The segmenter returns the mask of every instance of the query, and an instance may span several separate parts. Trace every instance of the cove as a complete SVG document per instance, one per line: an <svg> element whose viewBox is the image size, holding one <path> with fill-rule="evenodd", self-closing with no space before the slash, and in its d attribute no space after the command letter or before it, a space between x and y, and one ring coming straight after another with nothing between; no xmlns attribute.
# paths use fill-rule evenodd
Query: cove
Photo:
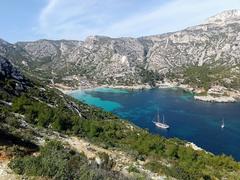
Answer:
<svg viewBox="0 0 240 180"><path fill-rule="evenodd" d="M104 110L112 112L122 118L127 119L142 128L148 129L152 133L167 137L176 137L180 139L192 142L196 144L200 147L215 154L224 154L233 156L236 160L240 161L240 103L212 103L197 101L193 99L193 95L191 93L187 93L180 89L154 89L139 91L131 91L107 88L98 88L96 89L81 91L73 91L69 95L90 105L93 105L104 109ZM160 116L164 115L167 122L170 126L169 130L158 129L152 122L156 116L158 109L160 113ZM225 129L221 128L222 117L225 119Z"/></svg>

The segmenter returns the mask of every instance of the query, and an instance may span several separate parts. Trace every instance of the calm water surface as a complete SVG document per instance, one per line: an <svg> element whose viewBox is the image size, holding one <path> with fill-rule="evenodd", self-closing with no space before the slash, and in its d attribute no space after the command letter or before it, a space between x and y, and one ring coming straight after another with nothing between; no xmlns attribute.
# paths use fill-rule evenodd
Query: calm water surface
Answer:
<svg viewBox="0 0 240 180"><path fill-rule="evenodd" d="M231 155L236 159L240 161L240 103L211 103L196 101L193 98L192 94L183 91L178 89L155 89L140 91L132 91L104 88L97 88L89 91L75 91L70 94L71 96L88 104L93 105L114 113L123 118L125 118L131 121L139 127L146 128L153 134L159 134L166 137L177 137L184 140L190 141L207 150L216 154L223 154ZM170 130L163 130L156 127L152 122L156 115L159 108L160 116L164 115L167 122L170 126ZM221 129L222 118L225 118L225 128Z"/></svg>

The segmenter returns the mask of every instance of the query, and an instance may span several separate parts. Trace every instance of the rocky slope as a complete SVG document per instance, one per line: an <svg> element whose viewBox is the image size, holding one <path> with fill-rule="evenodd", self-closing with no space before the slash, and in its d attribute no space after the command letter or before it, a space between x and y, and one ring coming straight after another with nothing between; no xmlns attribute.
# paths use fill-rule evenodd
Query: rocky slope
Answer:
<svg viewBox="0 0 240 180"><path fill-rule="evenodd" d="M147 131L137 127L125 120L120 119L112 114L76 101L60 92L37 81L30 80L15 68L7 58L0 58L0 154L0 179L6 178L35 179L152 179L237 179L240 174L240 164L229 157L225 156L216 156L178 139L168 139L158 136L149 134Z"/></svg>
<svg viewBox="0 0 240 180"><path fill-rule="evenodd" d="M169 72L177 74L179 78L187 67L208 65L212 67L222 66L230 68L230 72L240 70L235 68L240 64L240 10L232 10L223 12L212 17L202 24L176 32L139 38L114 38L99 36L93 36L89 37L84 41L73 41L61 40L57 41L47 40L41 40L33 42L21 42L14 44L10 44L0 40L0 54L7 57L11 58L13 63L26 70L37 73L37 75L46 79L55 79L56 82L63 82L72 86L82 85L87 81L96 82L99 84L115 84L119 85L140 84L154 80L158 80L169 76ZM225 80L229 82L235 81L230 77Z"/></svg>
<svg viewBox="0 0 240 180"><path fill-rule="evenodd" d="M28 86L31 86L30 82L21 74L19 70L14 67L7 59L0 56L0 92L4 93L6 96L17 95L26 90Z"/></svg>
<svg viewBox="0 0 240 180"><path fill-rule="evenodd" d="M19 82L23 81L24 79L20 72L15 68L13 66L6 58L0 57L0 77L2 80L7 79L13 79Z"/></svg>

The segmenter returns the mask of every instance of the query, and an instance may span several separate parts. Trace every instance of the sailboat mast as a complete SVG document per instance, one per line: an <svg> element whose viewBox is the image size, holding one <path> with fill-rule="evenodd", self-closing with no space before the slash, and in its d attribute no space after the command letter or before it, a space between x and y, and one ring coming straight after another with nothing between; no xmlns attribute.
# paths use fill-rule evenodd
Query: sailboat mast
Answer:
<svg viewBox="0 0 240 180"><path fill-rule="evenodd" d="M224 123L224 119L223 117L222 122L221 128L224 128L225 127Z"/></svg>
<svg viewBox="0 0 240 180"><path fill-rule="evenodd" d="M158 111L157 120L158 123L160 120L159 113L159 109Z"/></svg>

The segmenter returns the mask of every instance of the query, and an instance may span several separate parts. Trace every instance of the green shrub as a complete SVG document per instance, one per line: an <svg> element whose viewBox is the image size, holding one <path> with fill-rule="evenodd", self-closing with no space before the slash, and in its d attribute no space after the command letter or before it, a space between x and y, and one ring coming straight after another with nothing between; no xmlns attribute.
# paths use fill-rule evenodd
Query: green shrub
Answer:
<svg viewBox="0 0 240 180"><path fill-rule="evenodd" d="M136 166L132 165L131 164L128 168L128 172L140 173L140 172L137 168Z"/></svg>
<svg viewBox="0 0 240 180"><path fill-rule="evenodd" d="M84 155L75 152L71 150L66 148L59 142L51 141L46 144L46 146L42 147L40 151L40 155L36 157L34 156L19 157L12 160L9 165L14 171L15 173L19 174L23 174L29 176L38 176L49 177L58 180L67 180L72 179L70 180L87 179L119 179L120 175L116 173L112 173L110 169L107 171L102 168L100 172L98 169L95 169L95 166L89 165L88 161ZM108 160L107 164L110 162Z"/></svg>
<svg viewBox="0 0 240 180"><path fill-rule="evenodd" d="M185 142L177 139L170 139L150 134L144 130L140 129L129 123L118 119L118 118L110 113L106 113L98 109L90 107L84 104L73 101L71 98L65 97L64 101L59 98L54 92L49 91L42 93L39 101L26 96L14 98L12 111L25 115L29 123L44 127L48 127L63 133L68 133L87 138L90 141L106 148L112 147L121 149L132 155L137 159L148 160L149 164L147 167L159 173L163 172L167 175L180 179L187 179L216 178L229 177L235 179L240 173L240 165L231 158L224 156L214 156L205 152L195 151L191 148L185 146ZM67 167L73 165L78 169L89 169L85 162L84 157L76 154L67 154L71 152L65 150L61 145L53 144L41 149L39 158L33 157L19 158L13 161L11 166L17 173L30 174L40 176L42 175L52 177L51 171L59 177L68 177L68 172L71 177L79 175L79 171L70 172ZM74 110L69 108L66 102L74 102L82 114L81 118ZM105 169L110 169L111 161L105 157L107 164L100 170ZM83 177L88 177L94 173L91 171L86 170ZM38 165L50 168L37 168L37 171L30 168ZM57 103L59 106L50 106L45 103L52 104ZM83 162L84 166L81 166L78 162ZM0 116L6 116L5 113L1 113ZM169 163L171 167L166 166L165 163ZM40 92L31 92L35 95ZM162 164L161 160L167 162ZM80 174L83 175L83 170Z"/></svg>

